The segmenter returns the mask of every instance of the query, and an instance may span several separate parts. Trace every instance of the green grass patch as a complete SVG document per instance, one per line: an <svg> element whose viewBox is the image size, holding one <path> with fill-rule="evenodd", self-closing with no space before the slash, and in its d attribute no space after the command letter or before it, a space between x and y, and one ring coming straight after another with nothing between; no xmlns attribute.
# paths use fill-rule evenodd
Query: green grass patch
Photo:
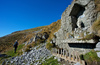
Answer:
<svg viewBox="0 0 100 65"><path fill-rule="evenodd" d="M23 48L24 44L19 44L21 45L18 45L17 51L18 52L14 53L14 48L6 52L6 54L12 57L19 55L20 55L21 52L19 51Z"/></svg>
<svg viewBox="0 0 100 65"><path fill-rule="evenodd" d="M89 52L84 55L83 54L83 59L86 63L86 65L100 65L100 58L98 57L96 52L98 52L93 50ZM82 54L80 57L82 58Z"/></svg>
<svg viewBox="0 0 100 65"><path fill-rule="evenodd" d="M53 48L53 44L49 43L47 43L46 46L47 49L51 50Z"/></svg>
<svg viewBox="0 0 100 65"><path fill-rule="evenodd" d="M92 62L93 61L95 61L100 62L100 58L97 56L96 51L93 50L89 52L84 55L83 54L84 60Z"/></svg>
<svg viewBox="0 0 100 65"><path fill-rule="evenodd" d="M57 61L58 60L53 58L55 57L52 57L46 60L46 61L41 64L44 65L59 65L61 64Z"/></svg>

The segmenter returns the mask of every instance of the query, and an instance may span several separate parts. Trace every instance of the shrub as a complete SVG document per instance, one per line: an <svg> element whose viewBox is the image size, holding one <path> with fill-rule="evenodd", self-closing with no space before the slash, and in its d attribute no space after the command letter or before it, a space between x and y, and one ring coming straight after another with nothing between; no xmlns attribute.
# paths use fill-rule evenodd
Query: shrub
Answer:
<svg viewBox="0 0 100 65"><path fill-rule="evenodd" d="M36 43L44 43L45 41L45 39L38 39L37 38Z"/></svg>
<svg viewBox="0 0 100 65"><path fill-rule="evenodd" d="M91 34L89 34L84 37L84 39L88 40L93 39L97 36L93 33Z"/></svg>
<svg viewBox="0 0 100 65"><path fill-rule="evenodd" d="M81 40L85 40L83 41L88 40L89 40L93 39L95 42L96 44L98 42L100 37L93 33L89 34L87 34L84 38L80 39L76 39L79 40L80 41Z"/></svg>
<svg viewBox="0 0 100 65"><path fill-rule="evenodd" d="M85 60L92 61L97 60L95 61L100 61L100 58L97 56L96 51L92 50L91 51L85 54L84 57Z"/></svg>
<svg viewBox="0 0 100 65"><path fill-rule="evenodd" d="M47 43L46 46L47 49L51 50L53 48L53 44L49 43Z"/></svg>
<svg viewBox="0 0 100 65"><path fill-rule="evenodd" d="M25 52L29 52L30 50L30 48L28 47L26 47Z"/></svg>
<svg viewBox="0 0 100 65"><path fill-rule="evenodd" d="M36 45L33 41L32 43L26 46L25 48L25 52L29 52L31 50L29 49L36 46Z"/></svg>
<svg viewBox="0 0 100 65"><path fill-rule="evenodd" d="M83 54L81 54L80 57L81 60L84 60Z"/></svg>
<svg viewBox="0 0 100 65"><path fill-rule="evenodd" d="M30 44L26 46L29 48L32 48L32 45Z"/></svg>

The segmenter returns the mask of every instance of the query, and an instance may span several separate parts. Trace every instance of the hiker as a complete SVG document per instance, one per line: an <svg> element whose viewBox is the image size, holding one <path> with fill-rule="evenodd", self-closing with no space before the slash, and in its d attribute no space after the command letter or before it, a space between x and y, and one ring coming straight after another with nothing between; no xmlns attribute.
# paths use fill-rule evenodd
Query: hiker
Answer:
<svg viewBox="0 0 100 65"><path fill-rule="evenodd" d="M16 39L16 41L13 46L14 46L15 50L14 49L15 54L18 46L18 41Z"/></svg>

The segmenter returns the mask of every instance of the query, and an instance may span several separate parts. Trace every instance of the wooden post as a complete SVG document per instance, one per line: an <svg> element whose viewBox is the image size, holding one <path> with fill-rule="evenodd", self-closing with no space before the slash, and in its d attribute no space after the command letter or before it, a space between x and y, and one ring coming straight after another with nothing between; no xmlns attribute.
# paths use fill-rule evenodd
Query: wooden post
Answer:
<svg viewBox="0 0 100 65"><path fill-rule="evenodd" d="M66 59L68 56L68 52L66 50Z"/></svg>
<svg viewBox="0 0 100 65"><path fill-rule="evenodd" d="M64 48L63 50L63 57L64 55Z"/></svg>
<svg viewBox="0 0 100 65"><path fill-rule="evenodd" d="M61 58L62 56L62 48L61 50Z"/></svg>

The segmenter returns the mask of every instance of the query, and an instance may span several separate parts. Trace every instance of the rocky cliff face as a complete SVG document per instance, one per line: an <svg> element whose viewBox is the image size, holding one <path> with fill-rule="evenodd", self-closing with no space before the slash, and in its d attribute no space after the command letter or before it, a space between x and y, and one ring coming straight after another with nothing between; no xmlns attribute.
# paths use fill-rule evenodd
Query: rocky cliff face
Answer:
<svg viewBox="0 0 100 65"><path fill-rule="evenodd" d="M56 43L55 44L61 48L67 49L71 49L68 44L67 42L62 42L62 40L67 40L68 42L68 39L75 40L79 39L82 37L79 35L83 33L84 37L88 31L89 35L92 31L91 26L93 22L97 19L97 11L95 9L95 4L94 0L74 0L71 5L68 6L66 10L62 13L61 22L61 27L58 32L57 31L54 35L56 36ZM92 42L91 40L90 42Z"/></svg>

